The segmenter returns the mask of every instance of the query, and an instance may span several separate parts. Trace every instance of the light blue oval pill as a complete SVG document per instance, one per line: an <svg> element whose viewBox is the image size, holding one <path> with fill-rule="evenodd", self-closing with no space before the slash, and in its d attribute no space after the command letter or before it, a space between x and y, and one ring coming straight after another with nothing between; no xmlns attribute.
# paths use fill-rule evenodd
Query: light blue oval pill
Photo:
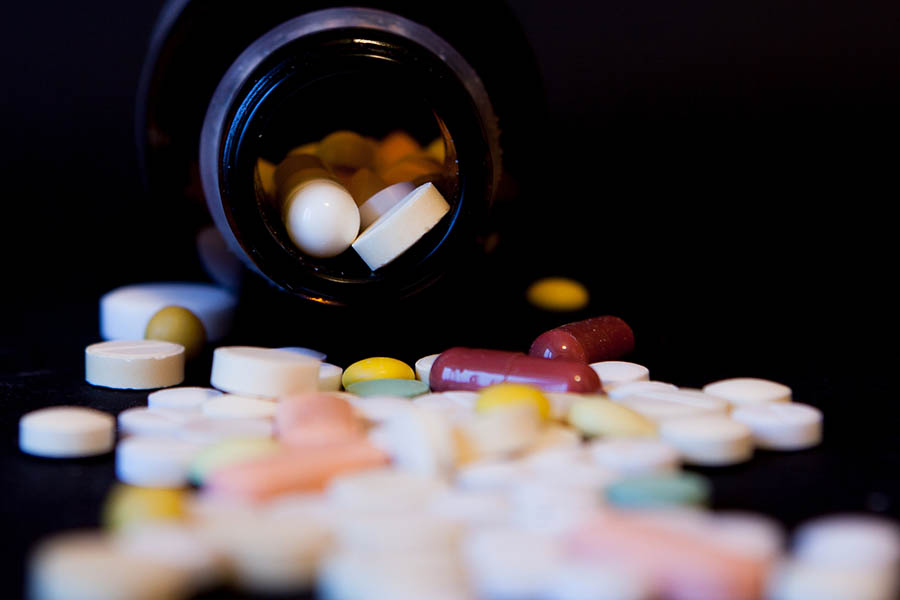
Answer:
<svg viewBox="0 0 900 600"><path fill-rule="evenodd" d="M428 385L418 380L408 379L400 379L384 378L359 381L349 385L346 389L347 392L360 396L386 396L413 397L427 393L431 390Z"/></svg>
<svg viewBox="0 0 900 600"><path fill-rule="evenodd" d="M606 491L607 502L612 505L622 508L657 508L673 506L704 505L708 503L711 492L711 485L705 477L693 473L682 472L675 473L628 477L609 486Z"/></svg>

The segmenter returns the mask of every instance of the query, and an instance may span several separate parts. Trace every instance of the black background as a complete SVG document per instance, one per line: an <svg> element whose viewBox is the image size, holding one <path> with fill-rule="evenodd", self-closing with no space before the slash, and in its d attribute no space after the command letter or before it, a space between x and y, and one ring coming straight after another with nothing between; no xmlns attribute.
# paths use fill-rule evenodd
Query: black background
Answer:
<svg viewBox="0 0 900 600"><path fill-rule="evenodd" d="M900 5L895 2L707 2L640 0L628 2L512 2L534 47L546 88L551 134L534 145L542 166L519 184L539 210L516 218L518 227L495 260L493 286L473 286L470 304L443 308L434 318L453 322L483 305L499 312L496 347L514 347L560 320L528 309L521 300L523 286L537 275L565 273L587 282L593 294L589 314L619 313L636 327L639 360L650 366L654 378L695 387L726 376L764 376L792 385L796 398L826 411L826 443L818 450L788 455L763 454L747 465L713 472L717 506L759 509L775 515L789 525L830 510L867 510L900 516L900 450L897 443L896 320L898 157L900 90ZM150 206L141 194L133 131L134 98L141 65L159 2L98 2L7 3L0 21L2 140L2 318L0 324L0 409L4 547L16 559L4 564L4 578L17 585L22 555L37 537L50 531L93 523L112 476L112 458L56 463L23 457L16 448L17 417L36 407L64 403L87 404L113 411L142 402L144 394L93 390L81 380L83 346L97 340L96 301L101 293L123 283L193 276L190 263L158 250L164 232L142 226ZM349 359L355 333L337 328L333 353ZM423 326L418 346L409 347L407 360L436 350ZM203 384L202 361L189 376ZM253 322L253 309L243 308L243 323Z"/></svg>

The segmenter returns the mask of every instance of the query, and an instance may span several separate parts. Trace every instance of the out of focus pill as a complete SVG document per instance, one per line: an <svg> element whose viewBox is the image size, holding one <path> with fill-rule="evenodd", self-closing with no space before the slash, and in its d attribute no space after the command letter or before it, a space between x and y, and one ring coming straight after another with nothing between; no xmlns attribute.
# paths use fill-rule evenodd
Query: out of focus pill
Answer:
<svg viewBox="0 0 900 600"><path fill-rule="evenodd" d="M187 422L177 430L178 439L204 446L232 439L249 438L272 438L274 434L274 426L272 420L268 418L254 419L217 419L203 418Z"/></svg>
<svg viewBox="0 0 900 600"><path fill-rule="evenodd" d="M612 437L656 436L656 427L653 422L636 412L626 407L601 397L594 396L578 401L571 406L568 416L568 422L582 433L586 435Z"/></svg>
<svg viewBox="0 0 900 600"><path fill-rule="evenodd" d="M236 346L218 348L214 351L211 378L212 385L221 390L236 394L267 397L277 397L290 394L317 391L320 361L311 357L291 352L264 348Z"/></svg>
<svg viewBox="0 0 900 600"><path fill-rule="evenodd" d="M294 148L287 155L301 154L316 155L318 154L319 142L310 142Z"/></svg>
<svg viewBox="0 0 900 600"><path fill-rule="evenodd" d="M336 256L347 250L357 237L360 225L359 209L349 192L342 185L327 179L312 179L294 188L286 199L283 211L286 230L293 243L304 253L314 257L327 258Z"/></svg>
<svg viewBox="0 0 900 600"><path fill-rule="evenodd" d="M432 354L418 359L415 364L415 371L417 379L427 384L430 384L430 376L431 368L439 354Z"/></svg>
<svg viewBox="0 0 900 600"><path fill-rule="evenodd" d="M437 138L427 145L424 151L426 155L427 155L439 163L444 164L446 155L445 146L443 138Z"/></svg>
<svg viewBox="0 0 900 600"><path fill-rule="evenodd" d="M358 415L369 422L376 423L382 423L390 419L395 415L409 410L413 405L408 398L402 397L383 397L385 396L359 397L355 396L348 400Z"/></svg>
<svg viewBox="0 0 900 600"><path fill-rule="evenodd" d="M185 356L184 347L178 344L151 340L136 340L132 341L110 341L90 345L85 350L85 378L88 383L97 386L121 389L149 389L166 387L176 385L183 381Z"/></svg>
<svg viewBox="0 0 900 600"><path fill-rule="evenodd" d="M433 477L446 476L455 466L457 458L457 450L451 425L443 418L431 411L412 406L409 410L402 411L394 414L384 425L384 442L394 465L401 469L424 476Z"/></svg>
<svg viewBox="0 0 900 600"><path fill-rule="evenodd" d="M241 261L228 247L222 235L213 224L204 228L197 234L196 241L197 254L203 267L212 280L229 290L236 291L240 286L244 273L244 268Z"/></svg>
<svg viewBox="0 0 900 600"><path fill-rule="evenodd" d="M385 378L383 379L377 379L358 381L345 387L346 391L353 394L364 397L369 396L390 396L411 398L429 392L428 385L420 381L413 379L399 379Z"/></svg>
<svg viewBox="0 0 900 600"><path fill-rule="evenodd" d="M564 312L581 310L587 306L589 299L589 293L584 285L572 279L560 277L548 277L536 281L529 286L526 292L526 297L529 303L542 310Z"/></svg>
<svg viewBox="0 0 900 600"><path fill-rule="evenodd" d="M409 182L400 182L395 184L385 187L362 202L359 207L360 217L360 230L363 231L400 202L414 190L413 184Z"/></svg>
<svg viewBox="0 0 900 600"><path fill-rule="evenodd" d="M469 573L478 598L493 600L539 598L548 585L553 573L563 561L562 546L556 537L510 528L491 528L476 531L469 535L464 542L462 550Z"/></svg>
<svg viewBox="0 0 900 600"><path fill-rule="evenodd" d="M897 598L898 590L895 574L874 572L863 568L841 567L811 563L801 560L787 560L778 565L769 577L766 596L767 600L808 600L814 598L818 600L893 600Z"/></svg>
<svg viewBox="0 0 900 600"><path fill-rule="evenodd" d="M375 150L373 143L355 132L343 130L334 132L320 141L318 148L318 156L328 165L332 167L340 167L356 169L371 166L374 160Z"/></svg>
<svg viewBox="0 0 900 600"><path fill-rule="evenodd" d="M317 359L321 361L325 361L328 356L324 353L313 349L302 347L282 347L277 349L279 350L292 352L303 355L309 356Z"/></svg>
<svg viewBox="0 0 900 600"><path fill-rule="evenodd" d="M464 466L456 472L456 484L458 488L470 490L507 490L521 483L533 480L534 474L526 464L507 460L489 459L474 462Z"/></svg>
<svg viewBox="0 0 900 600"><path fill-rule="evenodd" d="M392 185L396 183L415 180L421 177L432 175L440 172L442 166L429 157L422 155L413 155L405 158L397 162L379 173L388 185Z"/></svg>
<svg viewBox="0 0 900 600"><path fill-rule="evenodd" d="M711 491L710 483L700 475L684 472L678 473L665 473L628 477L612 484L606 488L606 499L612 505L623 508L660 508L678 506L704 505L708 503Z"/></svg>
<svg viewBox="0 0 900 600"><path fill-rule="evenodd" d="M343 369L333 364L323 362L320 366L318 388L321 391L339 391L342 386L342 379Z"/></svg>
<svg viewBox="0 0 900 600"><path fill-rule="evenodd" d="M608 361L618 360L632 351L635 345L633 332L626 322L616 316L604 315L563 325L543 333L534 340L529 350L529 355L542 358L573 360L587 364Z"/></svg>
<svg viewBox="0 0 900 600"><path fill-rule="evenodd" d="M216 419L249 419L270 418L274 417L277 405L275 401L232 394L225 394L209 400L203 404L202 411L205 416Z"/></svg>
<svg viewBox="0 0 900 600"><path fill-rule="evenodd" d="M649 381L649 370L644 366L634 363L622 361L603 361L590 364L591 368L597 373L600 378L604 390L608 390L624 384L643 381Z"/></svg>
<svg viewBox="0 0 900 600"><path fill-rule="evenodd" d="M345 388L359 381L378 379L415 379L415 373L407 364L396 359L385 357L374 357L358 361L347 367L342 376L342 383Z"/></svg>
<svg viewBox="0 0 900 600"><path fill-rule="evenodd" d="M402 131L396 131L389 134L378 144L374 157L374 165L376 169L383 170L387 168L408 156L419 153L422 149L418 142L408 134Z"/></svg>
<svg viewBox="0 0 900 600"><path fill-rule="evenodd" d="M113 486L108 495L103 508L101 520L104 526L109 529L118 530L143 524L154 522L178 519L184 515L184 494L183 490L173 489L139 487L118 483Z"/></svg>
<svg viewBox="0 0 900 600"><path fill-rule="evenodd" d="M164 341L182 345L185 349L185 358L190 359L200 354L206 342L206 333L202 322L192 311L180 306L168 306L163 308L151 317L144 334L144 339Z"/></svg>
<svg viewBox="0 0 900 600"><path fill-rule="evenodd" d="M352 244L353 248L370 268L374 271L390 263L412 247L420 239L437 225L450 210L450 206L435 186L431 182L421 185L385 213L361 233Z"/></svg>
<svg viewBox="0 0 900 600"><path fill-rule="evenodd" d="M223 393L210 388L196 387L174 387L150 393L148 397L148 406L152 409L167 409L189 411L200 411L202 404L209 399L219 396Z"/></svg>
<svg viewBox="0 0 900 600"><path fill-rule="evenodd" d="M529 405L535 408L540 418L547 419L550 415L550 403L540 389L528 385L509 383L490 386L482 389L478 397L475 407L477 411L482 413L489 412L498 408L519 405Z"/></svg>
<svg viewBox="0 0 900 600"><path fill-rule="evenodd" d="M669 472L677 470L681 462L678 451L670 445L657 440L643 439L612 439L608 440L597 440L591 444L590 453L593 459L602 466L624 475L641 475L654 473Z"/></svg>
<svg viewBox="0 0 900 600"><path fill-rule="evenodd" d="M652 580L638 569L631 568L625 563L598 564L594 562L570 561L560 565L552 574L548 582L547 588L541 597L547 600L648 600L654 597Z"/></svg>
<svg viewBox="0 0 900 600"><path fill-rule="evenodd" d="M470 448L475 456L487 457L514 453L525 450L534 444L540 432L541 419L537 406L531 403L523 404L500 404L461 423L459 427L459 432L466 447Z"/></svg>
<svg viewBox="0 0 900 600"><path fill-rule="evenodd" d="M735 406L743 406L777 402L790 402L792 397L791 390L788 386L768 380L753 378L733 378L711 383L703 387L703 391L708 394L725 400Z"/></svg>
<svg viewBox="0 0 900 600"><path fill-rule="evenodd" d="M160 408L134 407L120 412L117 419L120 436L136 435L167 436L175 436L183 425L193 419L202 418L199 412Z"/></svg>
<svg viewBox="0 0 900 600"><path fill-rule="evenodd" d="M351 177L347 188L359 207L370 198L386 187L385 182L373 171L367 168L358 169ZM365 228L366 224L362 224L361 228Z"/></svg>
<svg viewBox="0 0 900 600"><path fill-rule="evenodd" d="M188 484L188 473L190 462L200 449L198 445L179 440L144 436L133 436L120 441L116 449L116 476L121 482L136 486L160 488L181 488Z"/></svg>
<svg viewBox="0 0 900 600"><path fill-rule="evenodd" d="M361 513L394 513L405 514L409 511L421 511L440 493L444 491L445 486L439 479L390 468L383 468L338 476L329 483L326 493L333 505L339 508Z"/></svg>
<svg viewBox="0 0 900 600"><path fill-rule="evenodd" d="M277 194L277 188L275 180L275 174L276 166L272 163L262 158L258 158L256 166L256 173L259 178L259 184L266 196L273 199Z"/></svg>
<svg viewBox="0 0 900 600"><path fill-rule="evenodd" d="M726 417L714 415L665 420L661 423L659 431L662 439L677 448L686 463L704 466L723 466L748 461L753 455L753 438L751 430L745 425Z"/></svg>
<svg viewBox="0 0 900 600"><path fill-rule="evenodd" d="M666 391L676 391L679 389L674 384L657 381L636 381L618 385L606 391L607 395L612 399L617 401L629 396L638 395L645 392Z"/></svg>
<svg viewBox="0 0 900 600"><path fill-rule="evenodd" d="M659 422L671 419L700 416L719 415L724 416L728 414L729 404L725 401L696 390L682 389L675 390L650 390L618 399L617 402L641 414L654 421Z"/></svg>
<svg viewBox="0 0 900 600"><path fill-rule="evenodd" d="M870 515L839 514L816 519L804 524L794 533L794 555L801 560L829 567L851 566L856 567L897 569L900 564L900 526L894 521Z"/></svg>
<svg viewBox="0 0 900 600"><path fill-rule="evenodd" d="M195 455L190 464L189 473L190 480L197 485L202 485L210 474L222 468L232 465L253 460L278 453L282 450L281 445L273 440L265 438L238 438L221 442L205 448Z"/></svg>
<svg viewBox="0 0 900 600"><path fill-rule="evenodd" d="M273 174L274 182L279 195L284 195L297 184L290 182L298 173L312 169L319 169L323 167L323 163L317 156L306 153L291 153L280 163L279 163Z"/></svg>
<svg viewBox="0 0 900 600"><path fill-rule="evenodd" d="M22 452L37 456L53 458L73 458L103 454L110 451L115 443L115 420L111 415L94 409L71 406L57 406L29 412L19 419L19 446Z"/></svg>
<svg viewBox="0 0 900 600"><path fill-rule="evenodd" d="M142 340L150 318L164 307L173 305L185 307L193 313L202 321L209 341L215 342L225 337L230 329L237 300L229 291L211 284L174 282L170 283L151 283L132 285L118 288L107 293L100 299L100 320L101 336L106 340Z"/></svg>
<svg viewBox="0 0 900 600"><path fill-rule="evenodd" d="M822 413L818 409L804 404L775 402L740 406L732 411L731 418L749 427L753 434L754 442L758 448L773 450L800 450L818 445L822 438Z"/></svg>

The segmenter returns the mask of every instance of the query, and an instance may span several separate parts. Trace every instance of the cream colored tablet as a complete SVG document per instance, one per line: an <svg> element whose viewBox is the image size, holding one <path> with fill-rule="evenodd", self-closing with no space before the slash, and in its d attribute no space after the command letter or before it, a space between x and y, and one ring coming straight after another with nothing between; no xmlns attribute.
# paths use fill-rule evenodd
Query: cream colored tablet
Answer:
<svg viewBox="0 0 900 600"><path fill-rule="evenodd" d="M432 502L434 498L445 490L445 486L441 480L431 477L423 476L391 468L382 468L336 476L330 483L326 493L333 506L339 509L345 509L358 513L394 513L405 514L411 511L419 511Z"/></svg>
<svg viewBox="0 0 900 600"><path fill-rule="evenodd" d="M205 416L216 419L249 419L274 418L277 406L275 401L232 394L226 394L209 400L203 404L202 411Z"/></svg>
<svg viewBox="0 0 900 600"><path fill-rule="evenodd" d="M767 380L755 378L733 378L712 383L704 386L703 391L708 394L725 400L735 406L743 406L777 402L790 402L792 397L791 388L782 384Z"/></svg>
<svg viewBox="0 0 900 600"><path fill-rule="evenodd" d="M421 358L415 362L415 370L417 378L424 383L429 384L431 367L439 355L440 354L433 354Z"/></svg>
<svg viewBox="0 0 900 600"><path fill-rule="evenodd" d="M253 419L221 419L203 418L188 422L178 430L178 439L205 446L229 440L258 438L271 439L274 435L274 424L271 418Z"/></svg>
<svg viewBox="0 0 900 600"><path fill-rule="evenodd" d="M635 395L629 395L615 401L656 422L680 418L713 415L727 415L729 407L728 402L696 390L679 389L677 390L655 390L645 391Z"/></svg>
<svg viewBox="0 0 900 600"><path fill-rule="evenodd" d="M221 390L236 394L266 397L276 397L298 393L313 392L318 390L320 361L312 357L287 351L264 348L240 346L218 347L214 352L211 377L212 385Z"/></svg>
<svg viewBox="0 0 900 600"><path fill-rule="evenodd" d="M342 385L341 380L343 372L342 368L332 364L323 362L320 366L319 370L318 385L319 391L340 391Z"/></svg>
<svg viewBox="0 0 900 600"><path fill-rule="evenodd" d="M612 439L595 441L591 444L590 453L593 459L602 466L624 475L640 475L663 472L671 472L677 470L681 462L679 452L672 446L659 440L643 439Z"/></svg>
<svg viewBox="0 0 900 600"><path fill-rule="evenodd" d="M486 413L475 414L459 424L457 430L465 443L466 447L470 448L475 457L485 458L502 456L525 450L535 443L540 432L540 418L534 406L522 404L498 407Z"/></svg>
<svg viewBox="0 0 900 600"><path fill-rule="evenodd" d="M57 406L38 410L26 414L19 420L19 446L23 452L37 456L56 458L82 457L103 454L111 450L115 442L115 420L111 415L94 409L71 406Z"/></svg>
<svg viewBox="0 0 900 600"><path fill-rule="evenodd" d="M649 370L644 366L634 363L623 361L603 361L590 364L590 366L597 374L604 390L610 390L618 386L630 383L649 380Z"/></svg>
<svg viewBox="0 0 900 600"><path fill-rule="evenodd" d="M743 424L723 416L716 415L667 420L661 423L659 431L661 439L677 448L686 463L707 466L718 466L734 464L750 460L753 452L753 438L751 430Z"/></svg>
<svg viewBox="0 0 900 600"><path fill-rule="evenodd" d="M373 271L393 261L411 247L440 221L451 210L449 205L434 185L430 182L420 186L392 208L359 235L352 245L354 249Z"/></svg>
<svg viewBox="0 0 900 600"><path fill-rule="evenodd" d="M674 384L657 381L634 381L636 382L624 383L614 387L606 392L609 397L613 400L619 400L631 395L638 395L644 392L667 391L676 391L678 388Z"/></svg>
<svg viewBox="0 0 900 600"><path fill-rule="evenodd" d="M152 409L162 408L192 412L199 412L203 403L211 398L219 396L223 393L210 388L196 387L176 387L153 392L148 395L148 406Z"/></svg>
<svg viewBox="0 0 900 600"><path fill-rule="evenodd" d="M113 341L94 344L85 348L85 378L88 383L98 386L122 389L149 389L166 387L176 385L184 380L184 347L178 344L151 340L135 340L133 341Z"/></svg>
<svg viewBox="0 0 900 600"><path fill-rule="evenodd" d="M146 435L166 437L176 436L181 427L191 420L202 418L202 414L198 412L173 409L138 407L121 411L117 418L120 436L135 435Z"/></svg>
<svg viewBox="0 0 900 600"><path fill-rule="evenodd" d="M809 448L817 445L821 442L823 417L821 411L811 406L790 402L772 402L768 403L740 406L732 411L731 417L749 427L753 433L755 443L758 448L773 450L797 450Z"/></svg>
<svg viewBox="0 0 900 600"><path fill-rule="evenodd" d="M133 436L120 441L116 449L116 475L120 481L136 486L166 488L179 488L187 485L190 463L202 446L179 440L144 436Z"/></svg>
<svg viewBox="0 0 900 600"><path fill-rule="evenodd" d="M364 230L392 208L412 192L414 188L412 184L408 182L401 182L396 184L389 186L381 190L369 198L359 206L360 222L360 229Z"/></svg>

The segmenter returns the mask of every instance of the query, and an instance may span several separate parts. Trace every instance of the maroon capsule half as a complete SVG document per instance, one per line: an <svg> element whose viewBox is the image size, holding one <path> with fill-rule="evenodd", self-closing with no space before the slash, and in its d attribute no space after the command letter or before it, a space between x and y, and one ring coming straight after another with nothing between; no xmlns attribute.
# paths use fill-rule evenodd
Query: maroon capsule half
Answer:
<svg viewBox="0 0 900 600"><path fill-rule="evenodd" d="M630 327L620 318L613 316L600 316L585 320L567 324L544 333L534 340L529 351L530 356L551 359L559 359L575 361L587 364L596 362L620 359L634 349L634 336Z"/></svg>
<svg viewBox="0 0 900 600"><path fill-rule="evenodd" d="M491 385L502 383L516 383L533 385L545 391L560 392L592 393L601 389L601 383L593 369L582 363L562 360L554 361L528 356L522 353L493 350L454 347L440 354L433 364L430 373L430 385L433 391L464 390L476 390Z"/></svg>

